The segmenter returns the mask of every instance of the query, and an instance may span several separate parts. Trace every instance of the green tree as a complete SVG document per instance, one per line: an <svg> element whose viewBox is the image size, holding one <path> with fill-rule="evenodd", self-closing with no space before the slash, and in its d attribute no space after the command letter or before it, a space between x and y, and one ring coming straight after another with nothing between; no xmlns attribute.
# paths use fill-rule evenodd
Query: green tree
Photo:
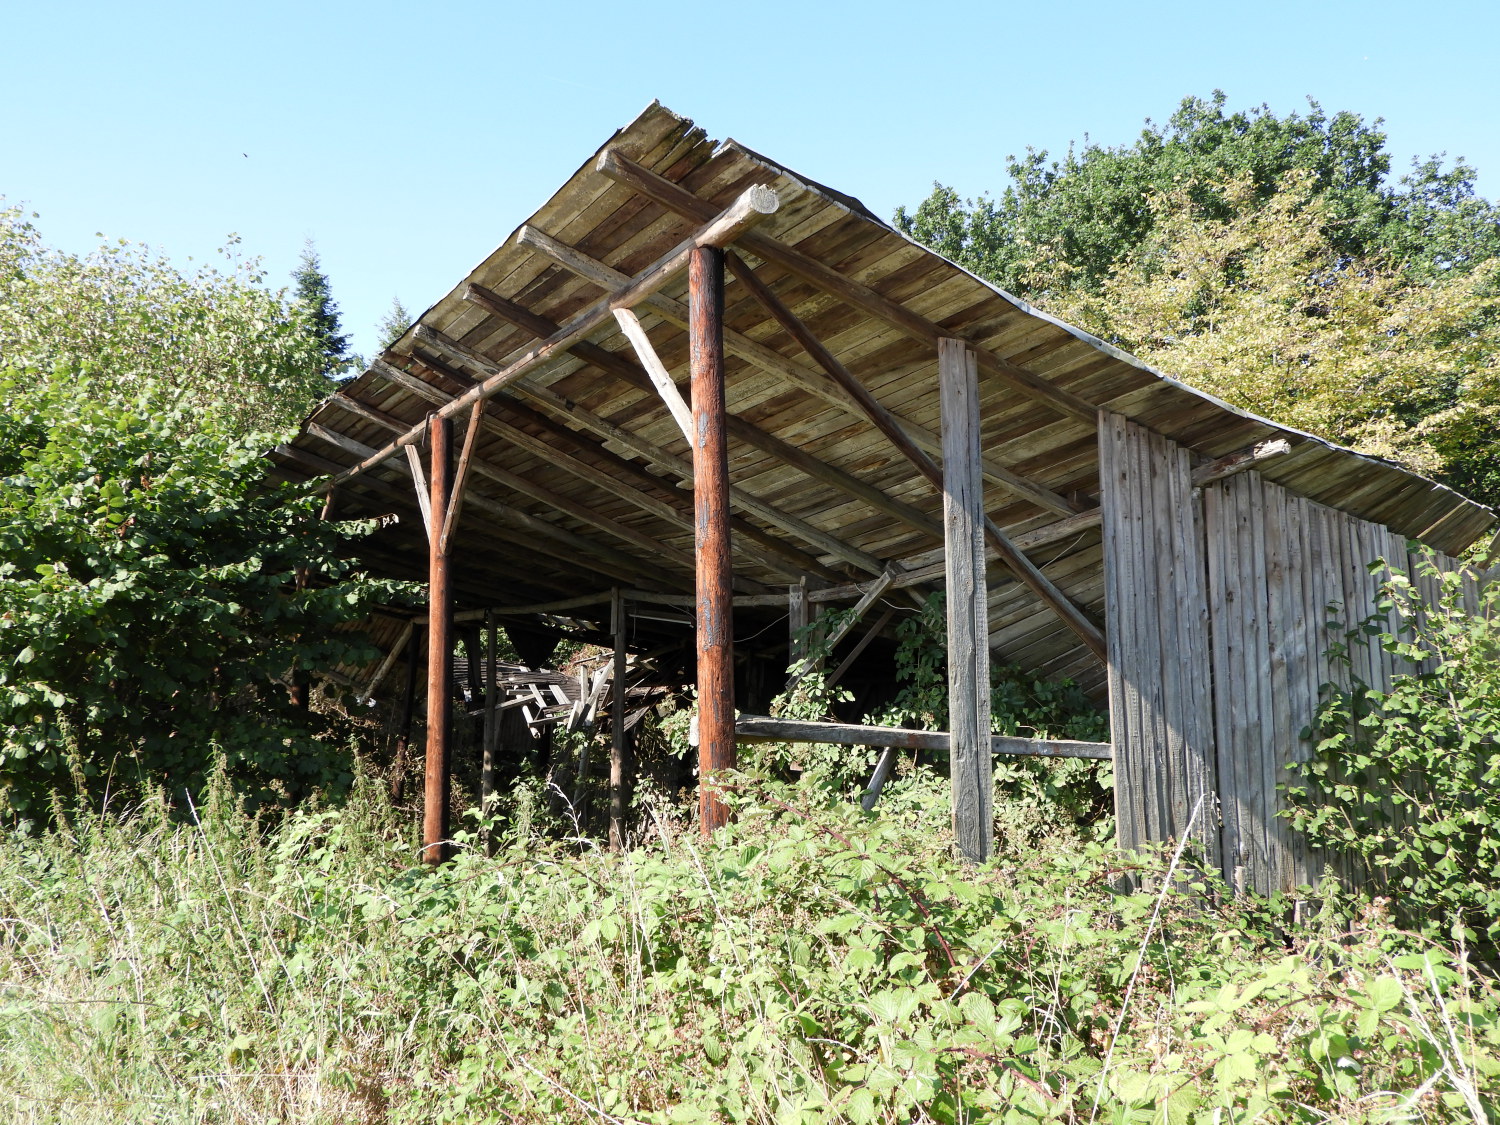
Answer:
<svg viewBox="0 0 1500 1125"><path fill-rule="evenodd" d="M306 314L306 331L317 344L323 356L323 373L330 377L337 377L349 366L353 358L348 350L349 336L340 332L341 327L338 306L332 297L329 279L322 270L320 260L312 241L308 239L304 245L298 268L293 273L295 302Z"/></svg>
<svg viewBox="0 0 1500 1125"><path fill-rule="evenodd" d="M1472 167L1431 157L1394 182L1380 124L1346 112L1329 116L1313 101L1308 114L1279 117L1264 106L1246 113L1227 113L1222 92L1207 100L1187 98L1165 127L1150 124L1132 144L1108 148L1087 142L1058 162L1035 150L1010 164L1011 182L1000 197L965 201L942 185L913 212L897 212L898 226L979 274L1172 374L1240 406L1403 462L1482 500L1500 501L1500 268L1500 208L1476 194Z"/></svg>
<svg viewBox="0 0 1500 1125"><path fill-rule="evenodd" d="M1325 203L1322 232L1335 250L1356 256L1384 250L1416 269L1467 268L1500 252L1500 212L1474 192L1475 171L1461 160L1446 169L1438 156L1417 164L1395 184L1389 182L1391 163L1380 123L1346 111L1329 115L1311 98L1308 113L1279 116L1263 105L1247 112L1226 112L1226 95L1216 90L1210 99L1187 97L1164 126L1149 121L1131 144L1107 147L1086 140L1055 161L1045 150L1028 149L1024 157L1008 159L1010 182L999 196L965 200L943 184L913 210L898 209L896 226L985 278L1026 299L1043 299L1059 287L1098 289L1128 253L1150 235L1160 214L1150 200L1183 184L1191 185L1192 206L1205 218L1228 220L1242 203L1258 205L1277 195L1288 173L1302 174ZM1229 200L1218 187L1229 182L1250 184L1249 196Z"/></svg>
<svg viewBox="0 0 1500 1125"><path fill-rule="evenodd" d="M235 238L220 253L223 269L204 265L188 273L141 245L118 239L80 257L47 247L34 223L17 207L0 207L0 365L47 373L57 367L88 372L92 394L138 402L144 395L156 411L184 409L187 426L211 418L242 430L279 429L298 423L329 387L319 371L320 347L309 333L306 312L280 292L266 290L259 261L241 258ZM25 395L27 384L12 385L6 394Z"/></svg>
<svg viewBox="0 0 1500 1125"><path fill-rule="evenodd" d="M393 296L391 306L376 326L378 347L378 351L383 352L403 336L411 326L414 319L411 314L405 307L398 296Z"/></svg>
<svg viewBox="0 0 1500 1125"><path fill-rule="evenodd" d="M326 384L300 309L262 287L254 264L189 276L123 242L82 259L48 250L31 224L11 210L0 214L0 513L0 815L23 825L45 819L50 792L160 784L177 796L200 785L217 755L254 803L291 800L338 779L347 763L324 718L289 705L286 688L290 673L360 662L371 654L354 627L375 599L396 596L394 588L366 581L347 559L347 541L364 529L320 520L320 497L270 480L263 452L304 415Z"/></svg>

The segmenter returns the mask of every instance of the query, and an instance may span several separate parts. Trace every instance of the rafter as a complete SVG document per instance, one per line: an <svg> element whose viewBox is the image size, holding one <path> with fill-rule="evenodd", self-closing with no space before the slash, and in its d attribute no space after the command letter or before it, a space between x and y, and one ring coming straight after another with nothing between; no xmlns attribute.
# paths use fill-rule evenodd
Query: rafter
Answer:
<svg viewBox="0 0 1500 1125"><path fill-rule="evenodd" d="M568 321L557 334L541 342L438 410L439 417L451 418L498 393L504 386L549 360L611 320L614 307L632 307L685 269L692 252L699 247L725 245L778 208L775 192L760 184L746 189L728 208L714 216L701 228L625 285L620 286ZM328 488L359 474L395 455L401 448L420 442L426 426L424 421L329 482Z"/></svg>
<svg viewBox="0 0 1500 1125"><path fill-rule="evenodd" d="M935 347L939 338L956 335L919 314L769 236L747 231L736 240L757 256L795 274L816 287ZM690 191L610 149L600 155L596 170L686 218L699 222L715 212L714 205L693 195ZM980 368L1009 382L1020 392L1057 410L1061 414L1094 424L1097 406L1022 367L976 346L976 355Z"/></svg>
<svg viewBox="0 0 1500 1125"><path fill-rule="evenodd" d="M861 407L843 389L764 344L726 328L725 347L760 368L783 376L799 389L862 419ZM628 276L529 225L521 228L517 235L518 243L537 249L567 269L607 290L620 284ZM1062 514L1070 514L1078 508L1062 496L991 460L982 460L983 472L988 480L1041 507ZM670 323L685 328L687 321L686 305L664 293L652 293L644 304ZM897 418L897 423L914 444L931 454L941 454L941 441L939 436L909 420Z"/></svg>

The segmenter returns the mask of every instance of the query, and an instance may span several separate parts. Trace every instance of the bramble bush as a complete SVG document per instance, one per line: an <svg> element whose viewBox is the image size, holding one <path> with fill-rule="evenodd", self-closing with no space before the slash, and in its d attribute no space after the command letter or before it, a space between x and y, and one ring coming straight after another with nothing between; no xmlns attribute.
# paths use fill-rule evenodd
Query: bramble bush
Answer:
<svg viewBox="0 0 1500 1125"><path fill-rule="evenodd" d="M1312 759L1294 766L1299 781L1289 787L1291 824L1313 844L1353 867L1372 891L1390 895L1402 923L1427 933L1483 942L1492 950L1500 940L1500 695L1500 586L1484 586L1477 615L1465 607L1460 574L1438 572L1430 561L1423 564L1426 574L1441 580L1437 602L1424 599L1409 578L1397 572L1387 582L1375 615L1351 634L1351 644L1378 644L1410 665L1386 692L1354 681L1347 688L1329 684L1315 727L1319 739ZM1387 622L1394 612L1397 628Z"/></svg>

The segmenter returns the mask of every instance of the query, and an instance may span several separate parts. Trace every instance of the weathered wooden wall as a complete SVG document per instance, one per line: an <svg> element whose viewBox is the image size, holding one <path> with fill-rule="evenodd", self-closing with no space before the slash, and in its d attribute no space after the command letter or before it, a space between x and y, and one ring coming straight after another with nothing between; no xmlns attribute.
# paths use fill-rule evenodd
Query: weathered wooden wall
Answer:
<svg viewBox="0 0 1500 1125"><path fill-rule="evenodd" d="M1214 801L1216 785L1204 563L1199 501L1193 494L1187 450L1112 413L1101 418L1100 443L1110 702L1118 839L1125 846L1188 835L1200 841L1211 861L1217 861L1218 839Z"/></svg>
<svg viewBox="0 0 1500 1125"><path fill-rule="evenodd" d="M1193 491L1186 449L1117 415L1104 415L1100 427L1111 700L1119 838L1124 845L1183 836L1198 798L1205 798L1191 834L1234 887L1267 893L1316 882L1326 863L1281 819L1288 762L1306 758L1312 746L1305 736L1325 684L1358 681L1384 691L1408 665L1375 644L1350 643L1348 633L1375 612L1379 588L1393 567L1407 573L1431 597L1437 580L1421 577L1405 539L1381 526L1306 499L1249 471ZM1457 569L1457 561L1437 555L1440 568ZM1347 651L1347 662L1329 654ZM1377 559L1388 566L1371 573Z"/></svg>

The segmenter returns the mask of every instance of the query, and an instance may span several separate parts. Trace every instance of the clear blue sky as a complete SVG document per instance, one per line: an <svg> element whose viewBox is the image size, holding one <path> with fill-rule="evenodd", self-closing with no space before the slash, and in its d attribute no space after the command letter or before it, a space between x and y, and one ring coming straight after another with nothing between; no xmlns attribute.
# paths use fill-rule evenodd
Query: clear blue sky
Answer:
<svg viewBox="0 0 1500 1125"><path fill-rule="evenodd" d="M68 250L87 250L95 232L147 242L177 259L209 257L231 231L280 279L295 266L304 238L313 237L356 347L366 351L394 294L418 312L448 291L608 137L655 97L718 137L732 136L803 173L860 198L882 216L924 197L935 179L971 194L1003 186L1005 156L1031 145L1057 150L1086 133L1102 144L1129 141L1147 116L1164 120L1184 96L1224 89L1233 109L1267 102L1278 114L1306 109L1305 97L1385 121L1397 166L1432 151L1465 156L1481 170L1481 191L1500 192L1500 4L1462 1L1424 7L1373 0L1240 3L908 4L765 0L732 6L659 0L646 4L375 3L112 3L8 5L0 54L5 130L0 139L0 193L39 212L43 236Z"/></svg>

